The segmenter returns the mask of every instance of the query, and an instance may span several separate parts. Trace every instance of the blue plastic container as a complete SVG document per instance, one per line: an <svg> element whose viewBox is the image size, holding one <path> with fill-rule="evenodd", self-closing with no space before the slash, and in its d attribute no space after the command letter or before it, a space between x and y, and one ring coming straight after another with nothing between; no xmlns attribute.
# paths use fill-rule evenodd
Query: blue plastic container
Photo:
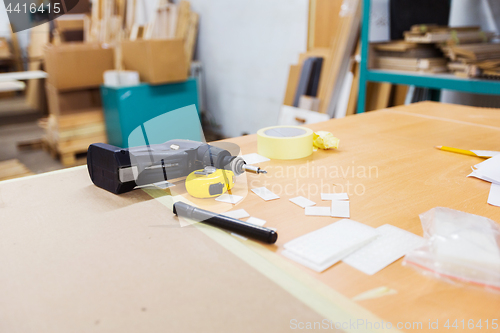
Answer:
<svg viewBox="0 0 500 333"><path fill-rule="evenodd" d="M203 141L203 135L201 131L200 117L198 105L197 84L196 79L191 78L184 82L161 85L141 84L137 86L127 87L117 87L101 86L101 95L108 138L108 143L123 148L145 144L157 144L174 139L186 139L198 141ZM131 136L132 132L137 133L139 128L144 139L137 139L137 135Z"/></svg>

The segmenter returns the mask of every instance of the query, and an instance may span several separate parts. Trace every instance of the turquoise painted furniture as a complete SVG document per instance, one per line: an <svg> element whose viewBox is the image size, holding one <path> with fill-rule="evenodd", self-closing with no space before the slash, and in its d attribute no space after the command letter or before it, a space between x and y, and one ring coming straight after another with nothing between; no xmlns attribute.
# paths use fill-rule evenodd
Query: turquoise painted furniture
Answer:
<svg viewBox="0 0 500 333"><path fill-rule="evenodd" d="M101 86L101 95L108 139L109 144L124 148L146 144L158 144L173 139L186 139L198 141L203 141L198 104L197 84L196 79L191 78L184 82L161 85L140 84L136 86L126 87L117 87Z"/></svg>
<svg viewBox="0 0 500 333"><path fill-rule="evenodd" d="M363 9L361 39L361 55L360 72L359 91L357 109L357 113L362 113L365 111L366 97L366 83L370 81L373 82L387 82L395 84L414 85L418 87L422 87L438 89L447 89L479 94L500 95L500 81L496 80L477 79L469 78L459 78L450 73L437 74L417 73L372 69L368 69L369 43L369 25L371 0L362 0Z"/></svg>

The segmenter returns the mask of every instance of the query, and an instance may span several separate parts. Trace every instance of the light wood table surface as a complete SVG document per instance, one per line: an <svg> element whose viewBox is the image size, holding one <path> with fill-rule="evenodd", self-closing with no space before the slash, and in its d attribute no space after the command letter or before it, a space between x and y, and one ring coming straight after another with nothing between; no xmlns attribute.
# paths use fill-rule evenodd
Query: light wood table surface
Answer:
<svg viewBox="0 0 500 333"><path fill-rule="evenodd" d="M149 332L290 332L290 320L296 319L300 322L321 321L324 317L322 313L261 270L240 255L199 228L179 228L176 218L157 200L140 190L118 196L97 188L91 183L85 168L75 168L59 172L0 183L0 332L86 332L90 331ZM422 236L422 229L418 215L438 206L448 207L500 221L500 208L486 204L490 183L465 176L483 159L436 150L434 146L443 145L467 149L500 150L500 112L493 110L426 102L353 116L311 125L311 129L330 131L341 140L338 151L316 151L308 158L292 161L269 161L258 165L268 171L268 175L247 175L248 187L266 186L280 195L281 199L265 202L251 192L235 208L244 208L253 216L266 220L266 226L278 228L279 237L275 246L257 246L265 257L281 263L302 275L338 293L344 302L365 291L384 286L397 290L397 294L352 303L355 309L364 309L381 319L392 323L421 322L426 332L429 321L438 321L441 330L446 320L500 320L500 294L443 282L401 265L401 259L370 277L343 263L337 264L322 273L316 273L280 256L285 242L339 220L328 217L305 217L303 209L287 200L301 194L326 207L328 203L319 199L322 191L350 192L351 219L376 227L388 223ZM228 140L239 145L244 154L257 152L256 135L250 135ZM238 244L256 252L255 242L238 240Z"/></svg>

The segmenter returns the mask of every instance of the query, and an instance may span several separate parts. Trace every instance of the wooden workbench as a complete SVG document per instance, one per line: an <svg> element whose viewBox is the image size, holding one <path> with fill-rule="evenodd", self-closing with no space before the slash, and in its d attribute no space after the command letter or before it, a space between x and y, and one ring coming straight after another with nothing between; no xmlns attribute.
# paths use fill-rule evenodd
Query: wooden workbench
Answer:
<svg viewBox="0 0 500 333"><path fill-rule="evenodd" d="M397 261L373 276L368 276L341 262L320 274L292 262L280 255L284 242L339 220L327 217L306 217L303 210L287 199L303 194L324 207L327 203L320 200L320 191L350 192L351 218L374 227L389 223L422 236L422 229L418 215L436 206L449 207L500 221L500 208L486 204L490 184L467 176L480 158L439 151L433 146L443 145L468 149L499 150L500 134L500 114L498 110L446 105L428 102L363 114L311 125L313 130L328 130L340 139L340 149L336 151L318 151L308 158L294 161L272 161L258 164L269 172L266 176L248 175L247 182L251 187L266 186L280 195L281 199L265 202L251 192L234 208L244 208L253 216L266 220L266 226L278 228L279 238L275 246L265 246L231 236L227 233L201 224L182 228L165 204L170 196L135 191L117 196L96 187L90 181L86 168L81 167L0 183L0 332L86 332L90 331L137 332L277 332L290 331L291 322L320 322L324 318L341 322L348 319L377 319L393 323L422 322L426 332L429 322L438 320L441 330L446 320L500 320L500 294L474 288L451 284L423 275ZM382 286L397 290L397 294L356 302L349 300L362 292ZM257 151L256 135L228 140L240 146L244 154Z"/></svg>

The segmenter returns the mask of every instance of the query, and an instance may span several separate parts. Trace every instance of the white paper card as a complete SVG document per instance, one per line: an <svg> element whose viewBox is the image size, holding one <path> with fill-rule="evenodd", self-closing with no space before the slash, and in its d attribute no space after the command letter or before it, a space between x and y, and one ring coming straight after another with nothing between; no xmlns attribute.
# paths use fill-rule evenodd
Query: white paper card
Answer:
<svg viewBox="0 0 500 333"><path fill-rule="evenodd" d="M223 213L222 215L223 215L237 219L245 218L250 216L250 215L246 210L242 209L238 209L238 210L231 211Z"/></svg>
<svg viewBox="0 0 500 333"><path fill-rule="evenodd" d="M349 198L347 193L321 193L321 200L349 200Z"/></svg>
<svg viewBox="0 0 500 333"><path fill-rule="evenodd" d="M490 182L500 183L500 155L497 155L491 158L490 158L483 162L474 166L478 169L474 171L480 175L484 178L489 179Z"/></svg>
<svg viewBox="0 0 500 333"><path fill-rule="evenodd" d="M305 215L308 216L331 216L331 208L329 207L305 207Z"/></svg>
<svg viewBox="0 0 500 333"><path fill-rule="evenodd" d="M280 198L280 197L269 190L265 187L262 187L258 188L252 189L252 193L253 192L264 200L268 201Z"/></svg>
<svg viewBox="0 0 500 333"><path fill-rule="evenodd" d="M376 273L400 258L415 249L425 244L425 239L414 234L391 225L386 224L375 229L379 235L376 239L366 245L343 259L343 262L357 269L366 274L371 275Z"/></svg>
<svg viewBox="0 0 500 333"><path fill-rule="evenodd" d="M316 203L302 196L298 196L300 197L297 197L289 199L291 202L303 208L304 208L316 205Z"/></svg>
<svg viewBox="0 0 500 333"><path fill-rule="evenodd" d="M250 154L242 155L242 157L248 165L249 164L256 164L262 162L270 161L270 159L256 153L252 153Z"/></svg>
<svg viewBox="0 0 500 333"><path fill-rule="evenodd" d="M350 220L344 219L297 238L285 244L282 254L295 261L303 265L319 272L324 270L342 259L374 239L378 235L375 229L361 223Z"/></svg>
<svg viewBox="0 0 500 333"><path fill-rule="evenodd" d="M480 174L478 170L472 170L474 171L470 174L466 176L469 177L474 177L488 182L493 183L500 184L500 183L495 182L495 181Z"/></svg>
<svg viewBox="0 0 500 333"><path fill-rule="evenodd" d="M500 154L500 152L496 151L480 150L470 150L478 156L483 157L492 157L496 155Z"/></svg>
<svg viewBox="0 0 500 333"><path fill-rule="evenodd" d="M257 218L253 217L249 217L246 222L254 224L259 226L263 226L266 222L267 221Z"/></svg>
<svg viewBox="0 0 500 333"><path fill-rule="evenodd" d="M489 194L488 199L488 204L500 207L500 185L493 183L491 185Z"/></svg>
<svg viewBox="0 0 500 333"><path fill-rule="evenodd" d="M242 200L243 198L242 196L226 194L223 194L215 199L216 201L228 203L233 204L235 204Z"/></svg>
<svg viewBox="0 0 500 333"><path fill-rule="evenodd" d="M331 204L331 215L332 217L336 217L349 218L350 216L350 202L348 201L333 200Z"/></svg>

